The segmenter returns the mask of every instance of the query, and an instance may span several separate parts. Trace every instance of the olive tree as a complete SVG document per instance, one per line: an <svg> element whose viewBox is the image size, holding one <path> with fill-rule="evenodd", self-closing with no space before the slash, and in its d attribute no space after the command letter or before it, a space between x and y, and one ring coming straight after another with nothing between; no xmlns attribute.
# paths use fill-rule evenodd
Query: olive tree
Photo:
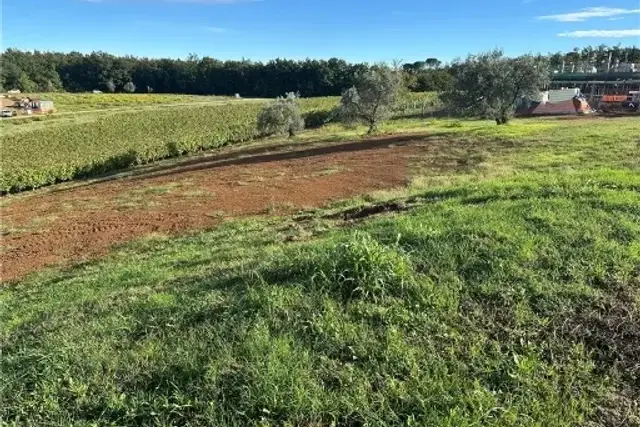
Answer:
<svg viewBox="0 0 640 427"><path fill-rule="evenodd" d="M108 92L112 93L115 92L116 88L116 86L113 80L109 79L109 80L105 82L105 88L106 88Z"/></svg>
<svg viewBox="0 0 640 427"><path fill-rule="evenodd" d="M534 97L543 87L549 83L550 74L547 59L540 56L526 55L514 58L505 57L500 49L489 52L470 56L463 62L458 62L453 65L454 73L454 79L452 87L442 95L442 99L455 111L464 115L487 117L494 119L498 125L506 124L515 113L517 102L522 97Z"/></svg>
<svg viewBox="0 0 640 427"><path fill-rule="evenodd" d="M296 94L290 92L285 98L280 97L274 102L265 105L259 114L257 120L259 132L264 135L288 134L289 137L293 137L299 131L304 129L304 121L299 107L296 101Z"/></svg>
<svg viewBox="0 0 640 427"><path fill-rule="evenodd" d="M342 95L337 115L345 122L350 124L361 122L368 125L368 134L374 133L380 123L391 116L392 109L402 85L402 76L400 71L389 67L383 64L379 64L357 76L355 85L345 91Z"/></svg>
<svg viewBox="0 0 640 427"><path fill-rule="evenodd" d="M135 92L136 88L135 84L132 82L127 82L123 87L122 89L126 92L131 93Z"/></svg>

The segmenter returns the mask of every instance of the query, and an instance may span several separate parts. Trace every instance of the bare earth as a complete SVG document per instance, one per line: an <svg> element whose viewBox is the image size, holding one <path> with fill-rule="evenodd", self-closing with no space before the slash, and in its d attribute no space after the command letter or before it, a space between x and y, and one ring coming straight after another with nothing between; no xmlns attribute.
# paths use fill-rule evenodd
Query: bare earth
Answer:
<svg viewBox="0 0 640 427"><path fill-rule="evenodd" d="M152 233L176 234L215 226L223 217L233 217L319 206L335 200L344 199L376 190L396 187L406 184L408 160L422 151L415 143L418 137L407 136L383 137L361 141L319 146L296 144L273 147L240 149L212 156L183 159L170 165L145 167L126 177L96 182L82 182L76 186L60 186L31 193L4 198L0 212L2 216L2 248L0 255L3 281L15 279L52 264L63 264L94 258L104 254L113 245Z"/></svg>

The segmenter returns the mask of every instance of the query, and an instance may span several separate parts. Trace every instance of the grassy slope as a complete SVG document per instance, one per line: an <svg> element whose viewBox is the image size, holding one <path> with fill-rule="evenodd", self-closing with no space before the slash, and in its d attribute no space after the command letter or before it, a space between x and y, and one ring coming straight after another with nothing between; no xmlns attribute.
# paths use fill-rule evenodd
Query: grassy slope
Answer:
<svg viewBox="0 0 640 427"><path fill-rule="evenodd" d="M455 166L448 171L422 165L413 192L411 212L372 220L346 228L327 216L360 202L356 201L295 218L273 218L229 223L217 230L177 239L156 236L122 248L108 258L64 272L50 271L33 277L0 293L3 385L0 417L9 422L54 425L260 425L354 425L523 426L583 425L588 420L605 425L639 422L637 377L640 303L640 177L630 120L586 122L523 122L501 129L474 122L437 122L430 127L449 131L453 150L442 155ZM400 191L392 196L406 201L407 195Z"/></svg>

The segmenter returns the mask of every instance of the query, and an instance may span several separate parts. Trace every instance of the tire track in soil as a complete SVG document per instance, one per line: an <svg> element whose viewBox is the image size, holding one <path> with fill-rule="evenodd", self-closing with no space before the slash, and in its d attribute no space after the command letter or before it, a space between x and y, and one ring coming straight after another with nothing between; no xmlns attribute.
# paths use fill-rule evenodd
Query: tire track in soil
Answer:
<svg viewBox="0 0 640 427"><path fill-rule="evenodd" d="M213 227L225 217L235 217L265 213L285 213L294 209L317 207L336 200L352 197L376 190L406 185L408 158L420 152L409 137L398 139L384 137L357 142L275 154L261 154L229 160L229 156L221 156L224 161L216 161L215 156L195 165L189 160L190 167L169 167L164 173L148 176L135 176L58 191L37 191L32 194L18 197L1 207L3 230L0 264L3 281L18 279L29 273L53 264L65 264L95 258L108 252L110 247L151 233L176 234Z"/></svg>

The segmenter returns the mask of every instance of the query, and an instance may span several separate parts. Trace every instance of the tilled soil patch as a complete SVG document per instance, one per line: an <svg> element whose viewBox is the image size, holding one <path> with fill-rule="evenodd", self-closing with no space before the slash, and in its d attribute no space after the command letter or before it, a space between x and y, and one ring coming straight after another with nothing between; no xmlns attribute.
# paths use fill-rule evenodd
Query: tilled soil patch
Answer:
<svg viewBox="0 0 640 427"><path fill-rule="evenodd" d="M380 138L327 146L296 149L278 153L267 153L254 150L192 160L119 179L92 183L71 188L52 189L5 198L2 209L2 250L0 254L3 281L15 279L51 264L75 262L102 256L113 245L152 233L175 234L213 227L224 218L260 214L284 213L295 209L317 207L332 201L351 197L377 190L406 185L408 159L421 151L410 136L397 138Z"/></svg>

